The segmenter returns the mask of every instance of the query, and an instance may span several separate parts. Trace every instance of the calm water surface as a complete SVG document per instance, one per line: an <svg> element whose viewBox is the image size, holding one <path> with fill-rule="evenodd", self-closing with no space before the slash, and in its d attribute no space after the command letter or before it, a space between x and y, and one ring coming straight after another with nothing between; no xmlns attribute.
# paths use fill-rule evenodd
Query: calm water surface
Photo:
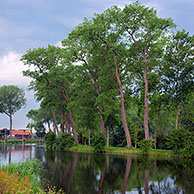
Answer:
<svg viewBox="0 0 194 194"><path fill-rule="evenodd" d="M41 175L41 179L44 185L49 184L56 187L57 189L62 188L67 194L117 194L121 193L132 194L145 194L149 193L154 194L194 194L194 161L190 159L165 159L141 157L127 156L107 155L79 153L75 153L60 151L52 151L30 145L14 145L12 146L0 145L0 161L1 165L4 165L15 162L22 162L29 159L38 158L43 162L46 171Z"/></svg>

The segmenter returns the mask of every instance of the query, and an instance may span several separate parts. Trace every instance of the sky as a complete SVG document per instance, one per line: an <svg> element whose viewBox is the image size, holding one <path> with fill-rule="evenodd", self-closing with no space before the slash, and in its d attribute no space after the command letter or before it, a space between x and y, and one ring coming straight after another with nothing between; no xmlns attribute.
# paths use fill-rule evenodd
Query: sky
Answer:
<svg viewBox="0 0 194 194"><path fill-rule="evenodd" d="M34 99L33 92L28 90L28 84L30 83L30 79L22 76L22 71L26 68L20 60L21 57L27 50L42 47L46 47L49 45L59 45L62 40L65 39L74 27L83 21L84 17L91 18L96 13L100 13L114 5L116 5L122 8L127 4L135 2L137 0L59 0L1 0L0 7L0 87L4 85L16 85L25 90L27 101L27 106L13 115L13 128L15 129L26 128L27 123L29 122L26 116L27 112L31 109L39 109L39 103ZM192 35L194 34L194 0L140 0L139 2L147 6L155 8L158 12L158 16L164 18L172 18L177 26L178 30L184 29ZM9 128L9 117L0 113L0 128Z"/></svg>

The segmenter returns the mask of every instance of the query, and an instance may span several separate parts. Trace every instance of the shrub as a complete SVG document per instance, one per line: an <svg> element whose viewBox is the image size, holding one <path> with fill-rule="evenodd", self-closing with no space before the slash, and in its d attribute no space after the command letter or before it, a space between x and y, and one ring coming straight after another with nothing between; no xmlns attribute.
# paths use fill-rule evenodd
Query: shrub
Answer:
<svg viewBox="0 0 194 194"><path fill-rule="evenodd" d="M183 144L184 147L181 149L181 153L183 156L190 157L194 157L194 132L188 132L187 134L186 132L185 139L185 140Z"/></svg>
<svg viewBox="0 0 194 194"><path fill-rule="evenodd" d="M51 148L52 148L54 143L55 143L56 139L56 134L55 136L54 132L50 131L45 135L45 139L44 140L46 144L46 147Z"/></svg>
<svg viewBox="0 0 194 194"><path fill-rule="evenodd" d="M57 136L56 141L56 146L57 148L63 150L61 149L68 148L69 148L73 146L74 144L74 139L72 135L70 134L65 133L61 133Z"/></svg>
<svg viewBox="0 0 194 194"><path fill-rule="evenodd" d="M143 154L148 154L148 152L152 149L153 145L152 140L149 139L149 140L144 139L138 142L138 146L142 151Z"/></svg>
<svg viewBox="0 0 194 194"><path fill-rule="evenodd" d="M37 159L32 159L34 160L29 160L23 163L13 163L6 166L2 166L0 169L0 172L7 177L7 180L12 179L14 180L12 182L2 183L7 185L7 187L14 188L16 187L21 188L21 193L29 193L26 191L22 190L23 187L20 184L19 180L21 180L23 181L23 185L27 184L29 186L27 183L30 183L30 186L31 190L35 193L39 191L41 186L38 179L43 170L43 167L41 162ZM9 193L13 193L11 192L6 192ZM1 179L0 182L1 184Z"/></svg>
<svg viewBox="0 0 194 194"><path fill-rule="evenodd" d="M167 142L166 144L169 149L172 149L173 153L176 154L180 155L181 153L181 149L183 149L184 148L185 134L186 131L180 130L175 130L173 131L169 134L167 138Z"/></svg>
<svg viewBox="0 0 194 194"><path fill-rule="evenodd" d="M188 157L194 157L194 143L193 145L194 139L194 132L191 132L187 130L183 129L178 129L180 130L175 130L170 134L168 135L167 140L167 146L171 149L172 149L175 154L182 155Z"/></svg>
<svg viewBox="0 0 194 194"><path fill-rule="evenodd" d="M106 144L106 139L104 135L104 133L97 133L93 136L92 140L92 144L91 145L94 149L96 152L103 152Z"/></svg>
<svg viewBox="0 0 194 194"><path fill-rule="evenodd" d="M6 193L13 194L18 193L27 194L31 193L31 187L32 187L28 176L23 176L25 177L20 178L17 173L13 173L12 175L9 175L7 171L2 171L1 169L0 174L0 193Z"/></svg>

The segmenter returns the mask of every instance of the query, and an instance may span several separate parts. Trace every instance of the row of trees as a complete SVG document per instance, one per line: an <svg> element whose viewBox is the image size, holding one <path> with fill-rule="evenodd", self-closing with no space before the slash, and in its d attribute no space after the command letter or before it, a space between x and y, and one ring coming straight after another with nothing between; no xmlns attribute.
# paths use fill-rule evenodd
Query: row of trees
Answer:
<svg viewBox="0 0 194 194"><path fill-rule="evenodd" d="M62 47L57 47L49 45L47 48L30 49L23 55L21 60L30 68L22 73L32 79L30 89L34 89L37 100L41 102L41 107L39 111L33 110L27 116L33 120L32 126L42 123L47 123L50 130L50 121L54 126L54 131L57 135L61 132L73 133L76 144L86 139L90 145L90 134L99 131L103 133L107 132L107 141L108 143L110 134L114 134L117 128L123 129L127 147L132 147L132 141L136 148L139 133L143 127L146 141L153 135L156 148L156 141L159 131L167 135L169 130L176 129L183 127L187 130L193 131L193 111L192 107L194 103L193 92L193 80L194 70L193 66L194 42L194 36L190 36L185 30L180 31L176 31L174 22L169 17L168 19L158 18L156 11L152 8L146 7L137 2L126 6L122 9L116 6L110 8L100 14L95 14L92 19L86 19L80 24L74 28L67 38L62 41ZM37 116L39 112L46 112L43 117Z"/></svg>

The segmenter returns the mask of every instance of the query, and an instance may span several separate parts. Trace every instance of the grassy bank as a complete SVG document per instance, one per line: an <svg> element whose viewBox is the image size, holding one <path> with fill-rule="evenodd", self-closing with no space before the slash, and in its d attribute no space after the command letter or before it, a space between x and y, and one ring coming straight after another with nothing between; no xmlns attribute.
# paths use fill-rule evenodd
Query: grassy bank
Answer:
<svg viewBox="0 0 194 194"><path fill-rule="evenodd" d="M8 139L6 143L5 140L0 140L0 144L5 144L3 143L12 144L22 144L23 142L23 140L21 139L13 140L9 139L9 141ZM35 140L25 140L25 144L39 143L39 141Z"/></svg>
<svg viewBox="0 0 194 194"><path fill-rule="evenodd" d="M105 153L113 154L124 155L122 154L137 155L143 155L142 150L141 150L137 148L130 148L130 149L123 147L105 147ZM176 157L171 150L163 150L159 149L155 150L156 149L150 149L152 150L148 151L147 155L150 156L168 157ZM78 152L83 152L92 153L94 152L94 148L84 145L77 145L70 148L66 148L65 150L69 151Z"/></svg>
<svg viewBox="0 0 194 194"><path fill-rule="evenodd" d="M18 164L13 163L5 166L0 166L0 193L6 193L13 194L17 193L28 194L36 194L34 193L41 194L47 194L45 193L51 194L55 194L56 192L50 188L47 189L47 191L43 189L40 183L39 178L40 180L40 175L43 171L43 167L41 162L37 159L33 159L23 163L16 163ZM58 194L62 192L57 192Z"/></svg>

